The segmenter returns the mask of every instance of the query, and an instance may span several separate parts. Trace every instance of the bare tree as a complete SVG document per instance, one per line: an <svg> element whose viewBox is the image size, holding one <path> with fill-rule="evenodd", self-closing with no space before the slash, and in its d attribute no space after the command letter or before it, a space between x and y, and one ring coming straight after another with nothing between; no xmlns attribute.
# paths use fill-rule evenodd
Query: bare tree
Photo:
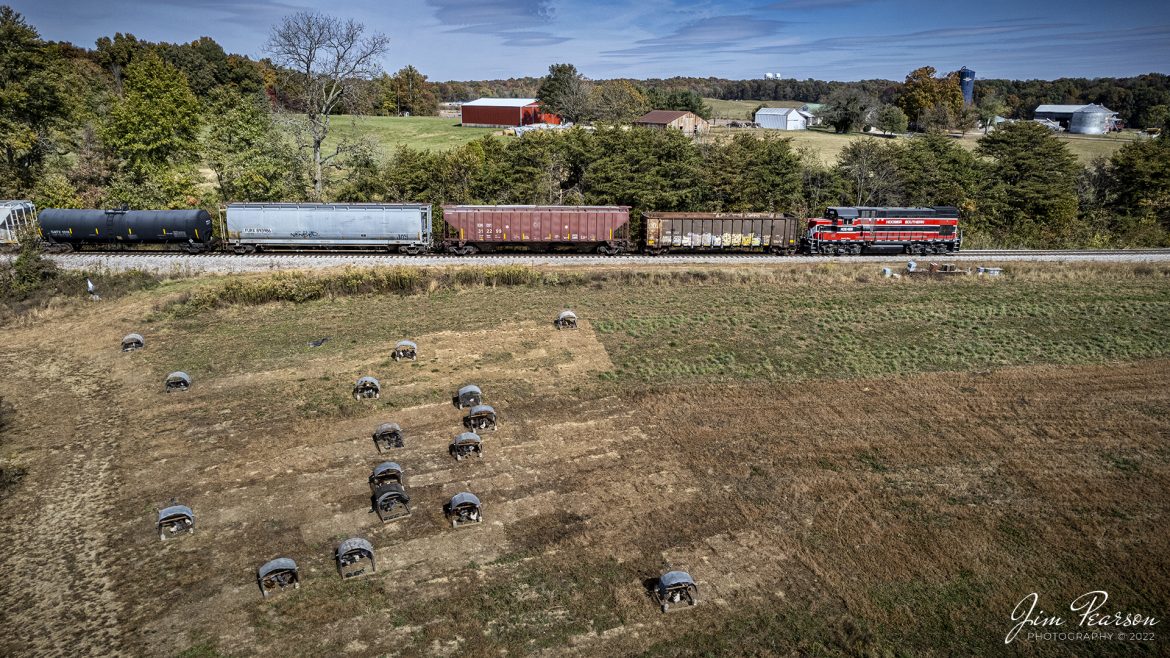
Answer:
<svg viewBox="0 0 1170 658"><path fill-rule="evenodd" d="M346 21L316 12L306 11L287 16L272 31L265 49L282 72L287 87L299 101L306 116L309 142L303 146L312 149L312 175L315 199L322 198L324 166L347 150L347 144L341 144L328 155L322 154L322 145L329 132L331 114L344 104L351 103L359 93L363 81L371 79L382 71L378 59L388 51L389 39L380 33L365 34L365 26L353 20Z"/></svg>

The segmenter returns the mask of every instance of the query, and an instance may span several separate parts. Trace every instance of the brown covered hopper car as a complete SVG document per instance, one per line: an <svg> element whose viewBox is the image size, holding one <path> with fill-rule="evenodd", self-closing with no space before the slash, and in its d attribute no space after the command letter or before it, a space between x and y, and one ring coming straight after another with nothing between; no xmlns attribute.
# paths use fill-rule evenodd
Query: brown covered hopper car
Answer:
<svg viewBox="0 0 1170 658"><path fill-rule="evenodd" d="M793 254L798 248L802 223L799 219L775 213L699 213L677 212L646 212L646 252L654 255L671 252L717 251L771 252Z"/></svg>
<svg viewBox="0 0 1170 658"><path fill-rule="evenodd" d="M531 251L570 250L580 252L595 252L612 255L629 250L629 207L619 206L489 206L444 205L442 209L447 231L441 246L447 251L461 255L515 248L525 248Z"/></svg>

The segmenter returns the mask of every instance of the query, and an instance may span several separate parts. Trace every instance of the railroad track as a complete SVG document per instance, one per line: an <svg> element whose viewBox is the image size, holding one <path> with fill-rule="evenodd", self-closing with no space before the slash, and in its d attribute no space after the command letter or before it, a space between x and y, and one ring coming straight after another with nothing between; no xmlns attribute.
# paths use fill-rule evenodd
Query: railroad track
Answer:
<svg viewBox="0 0 1170 658"><path fill-rule="evenodd" d="M340 266L411 266L428 267L460 265L486 266L495 265L618 265L787 264L824 262L901 264L912 259L920 262L941 261L980 264L1019 261L1059 262L1064 261L1107 262L1116 261L1170 261L1170 249L1095 250L965 250L955 255L937 256L878 255L874 256L778 256L763 254L670 254L659 256L632 254L617 256L590 254L482 254L471 256L456 256L448 254L419 255L343 253L267 253L244 255L219 253L191 254L155 251L123 252L77 252L47 256L61 266L70 269L145 270L166 273L227 273L295 269L315 269Z"/></svg>
<svg viewBox="0 0 1170 658"><path fill-rule="evenodd" d="M995 256L1044 255L1096 256L1101 255L1170 255L1170 249L1164 248L1143 248L1141 249L1101 249L1079 250L1028 250L1024 249L1014 250L963 250L959 255L980 257Z"/></svg>

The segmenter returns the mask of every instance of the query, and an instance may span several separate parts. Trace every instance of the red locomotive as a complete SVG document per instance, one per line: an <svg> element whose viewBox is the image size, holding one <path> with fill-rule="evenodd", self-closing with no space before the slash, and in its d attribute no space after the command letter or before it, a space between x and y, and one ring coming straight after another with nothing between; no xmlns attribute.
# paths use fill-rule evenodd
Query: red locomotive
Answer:
<svg viewBox="0 0 1170 658"><path fill-rule="evenodd" d="M806 254L855 255L864 253L913 254L917 255L953 253L959 251L961 243L961 232L958 227L959 213L957 208L948 206L930 207L828 207L823 218L810 218L807 223L807 233L801 240L801 251Z"/></svg>

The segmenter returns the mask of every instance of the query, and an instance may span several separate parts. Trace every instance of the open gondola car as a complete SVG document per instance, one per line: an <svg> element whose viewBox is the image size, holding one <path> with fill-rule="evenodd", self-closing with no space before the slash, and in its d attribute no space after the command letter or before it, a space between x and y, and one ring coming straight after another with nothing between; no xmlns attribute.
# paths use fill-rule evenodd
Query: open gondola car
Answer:
<svg viewBox="0 0 1170 658"><path fill-rule="evenodd" d="M671 253L722 253L745 252L788 254L795 253L803 222L798 218L777 213L715 213L693 212L644 212L646 232L645 252L652 255Z"/></svg>

